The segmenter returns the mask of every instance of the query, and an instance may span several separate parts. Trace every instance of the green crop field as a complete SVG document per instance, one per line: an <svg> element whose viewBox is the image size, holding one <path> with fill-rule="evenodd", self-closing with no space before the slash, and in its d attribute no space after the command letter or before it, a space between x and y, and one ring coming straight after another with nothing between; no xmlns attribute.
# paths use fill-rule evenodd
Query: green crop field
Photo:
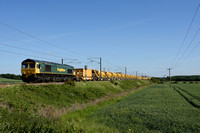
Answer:
<svg viewBox="0 0 200 133"><path fill-rule="evenodd" d="M98 122L101 123L107 127L116 129L120 132L179 132L200 132L200 109L193 106L184 98L177 92L173 88L169 88L168 85L156 85L151 87L150 87L133 94L114 105L108 106L95 112L95 116Z"/></svg>
<svg viewBox="0 0 200 133"><path fill-rule="evenodd" d="M194 82L190 82L190 84L181 83L175 84L177 85L172 85L174 86L173 88L182 96L191 104L195 107L200 108L200 84L197 83L199 82L195 82L195 84L192 83Z"/></svg>
<svg viewBox="0 0 200 133"><path fill-rule="evenodd" d="M187 92L194 97L198 98L200 101L200 82L191 82L194 84L189 83L185 84L181 83L179 83L173 86L177 86L181 88L182 90Z"/></svg>
<svg viewBox="0 0 200 133"><path fill-rule="evenodd" d="M16 80L12 79L2 78L0 76L0 84L4 84L15 83L23 83L22 80Z"/></svg>
<svg viewBox="0 0 200 133"><path fill-rule="evenodd" d="M78 132L84 131L87 132L140 132L185 132L196 132L196 133L200 132L200 109L192 105L181 95L177 91L172 88L169 88L167 84L161 84L152 86L136 92L123 99L119 99L113 103L105 105L101 107L92 107L85 110L74 112L70 114L63 116L63 124L71 130L69 131Z"/></svg>

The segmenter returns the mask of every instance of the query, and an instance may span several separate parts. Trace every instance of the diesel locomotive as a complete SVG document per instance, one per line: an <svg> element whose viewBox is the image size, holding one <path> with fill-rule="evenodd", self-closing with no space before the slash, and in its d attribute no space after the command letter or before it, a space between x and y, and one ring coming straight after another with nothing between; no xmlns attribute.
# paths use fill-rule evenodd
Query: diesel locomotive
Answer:
<svg viewBox="0 0 200 133"><path fill-rule="evenodd" d="M75 72L74 67L69 65L61 64L50 62L37 60L31 59L27 59L23 61L21 65L21 70L22 78L23 82L41 82L58 81L75 80Z"/></svg>

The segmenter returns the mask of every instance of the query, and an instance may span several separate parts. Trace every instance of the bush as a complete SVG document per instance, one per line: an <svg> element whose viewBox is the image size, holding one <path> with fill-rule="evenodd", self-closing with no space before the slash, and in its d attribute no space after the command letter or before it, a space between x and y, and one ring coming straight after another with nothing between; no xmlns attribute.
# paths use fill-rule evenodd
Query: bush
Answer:
<svg viewBox="0 0 200 133"><path fill-rule="evenodd" d="M193 84L193 82L191 81L188 83Z"/></svg>
<svg viewBox="0 0 200 133"><path fill-rule="evenodd" d="M179 82L176 81L172 82L172 84L179 84L177 83Z"/></svg>
<svg viewBox="0 0 200 133"><path fill-rule="evenodd" d="M152 77L151 80L153 83L160 83L161 79L160 78Z"/></svg>
<svg viewBox="0 0 200 133"><path fill-rule="evenodd" d="M118 85L118 82L113 80L110 80L111 83L115 85Z"/></svg>
<svg viewBox="0 0 200 133"><path fill-rule="evenodd" d="M63 83L74 87L75 87L75 82L70 80L68 80Z"/></svg>

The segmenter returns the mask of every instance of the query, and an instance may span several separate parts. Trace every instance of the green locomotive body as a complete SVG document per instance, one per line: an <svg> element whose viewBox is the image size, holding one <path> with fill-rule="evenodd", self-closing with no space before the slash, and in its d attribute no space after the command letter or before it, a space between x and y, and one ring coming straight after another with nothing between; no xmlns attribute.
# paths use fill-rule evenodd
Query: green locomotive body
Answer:
<svg viewBox="0 0 200 133"><path fill-rule="evenodd" d="M68 65L64 64L60 64L51 62L36 60L31 59L27 59L23 61L21 66L22 80L25 82L44 82L57 81L61 81L74 80L75 78L75 71L73 66Z"/></svg>

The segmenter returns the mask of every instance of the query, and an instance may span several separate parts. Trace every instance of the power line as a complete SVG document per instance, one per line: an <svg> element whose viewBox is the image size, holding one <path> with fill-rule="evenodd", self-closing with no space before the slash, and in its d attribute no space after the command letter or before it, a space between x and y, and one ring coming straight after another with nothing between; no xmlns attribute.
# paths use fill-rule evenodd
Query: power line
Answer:
<svg viewBox="0 0 200 133"><path fill-rule="evenodd" d="M70 52L78 54L76 55L80 55L84 56L89 57L89 56L75 51L61 47L58 45L44 40L39 38L40 37L37 37L31 34L25 32L14 27L9 25L2 22L0 22L0 24L5 26L11 29L23 34L27 36L31 37L44 43L55 47L58 48L62 49L63 50L69 51Z"/></svg>
<svg viewBox="0 0 200 133"><path fill-rule="evenodd" d="M49 56L55 57L61 59L62 57L61 56L52 55L47 53L45 54L46 53L38 52L38 51L31 50L26 48L22 48L17 46L13 46L13 45L5 44L5 43L2 43L0 42L0 45L2 45L2 46L12 47L12 48L20 49L21 50L29 51L34 53L38 53L43 55L48 55ZM66 60L73 60L68 58L65 58ZM74 60L74 59L73 59Z"/></svg>
<svg viewBox="0 0 200 133"><path fill-rule="evenodd" d="M80 53L72 50L61 47L58 45L44 40L38 37L31 34L25 32L21 30L7 24L2 22L0 22L0 24L13 30L25 35L40 41L48 45L55 46L53 47L59 48L63 50L70 51L68 52L77 53L75 54L80 55L81 58L84 58L81 56L92 57L85 54ZM15 48L29 51L41 54L45 54L43 53L27 49L14 46L5 44L9 47L13 47ZM55 56L53 57L57 57L61 58L63 57ZM54 55L49 55L52 56Z"/></svg>
<svg viewBox="0 0 200 133"><path fill-rule="evenodd" d="M52 59L44 57L36 56L24 54L16 52L4 50L0 50L1 52L14 54L19 55L25 56L29 56L39 58L47 59L48 60L52 60Z"/></svg>
<svg viewBox="0 0 200 133"><path fill-rule="evenodd" d="M172 67L173 69L175 65L176 66L184 56L185 54L188 50L193 42L200 31L200 28L199 28L190 42L185 50L181 56L177 61L176 64Z"/></svg>
<svg viewBox="0 0 200 133"><path fill-rule="evenodd" d="M190 52L182 61L182 62L179 63L179 65L181 64L190 56L200 43L200 41L197 43L196 44ZM178 65L177 63L176 66L172 67L174 68Z"/></svg>
<svg viewBox="0 0 200 133"><path fill-rule="evenodd" d="M13 39L3 36L0 35L0 38L6 39L10 41L16 42L21 44L21 42L14 39ZM55 53L56 54L58 55L59 54L60 56L60 53L58 53L54 51L53 53L55 54L52 54L44 53L42 54L47 54L51 56L55 55L56 57ZM22 43L30 46L32 44L23 42ZM56 56L58 57L61 59L61 58L65 58L66 60L66 57L61 56L63 57L59 56ZM45 49L43 47L39 46L37 46L37 48L40 47L41 49ZM36 47L34 46L33 46L34 48ZM70 60L70 59L69 58L69 60Z"/></svg>
<svg viewBox="0 0 200 133"><path fill-rule="evenodd" d="M3 43L0 42L0 45L14 48L22 50L29 51L35 53L37 53L45 55L46 55L48 54L46 54L41 52L40 52L32 50L30 50L28 49L15 46ZM48 55L51 56L59 58L63 58L62 57L49 54Z"/></svg>
<svg viewBox="0 0 200 133"><path fill-rule="evenodd" d="M16 39L11 39L11 38L0 35L0 39L1 38L14 42L16 42L21 44L32 45L30 43L26 43L22 41L14 40ZM39 46L36 47L38 48L42 48L43 50L43 47ZM36 46L31 46L34 47Z"/></svg>
<svg viewBox="0 0 200 133"><path fill-rule="evenodd" d="M15 46L3 43L0 42L0 45L9 47L18 49L28 51L35 53L37 53L45 55L46 55L48 54L46 54L41 52L40 52L28 49ZM77 63L79 64L82 62L78 61L79 62L72 62L76 60L77 61L77 59L74 59L64 58L64 60L69 60L71 61L66 63L71 64ZM54 57L61 59L62 57L61 56L57 56L49 54L48 55ZM26 55L24 54L19 54L22 55ZM38 57L40 56L35 56Z"/></svg>
<svg viewBox="0 0 200 133"><path fill-rule="evenodd" d="M187 37L192 25L194 21L200 6L200 4L198 5L193 17L188 29L183 40L179 49L171 65L171 66L175 63L180 52Z"/></svg>
<svg viewBox="0 0 200 133"><path fill-rule="evenodd" d="M125 67L120 67L116 65L115 65L112 63L105 59L104 60L104 61L111 65L112 65L113 69L115 66L116 70L115 68L116 71L123 70L124 70Z"/></svg>

